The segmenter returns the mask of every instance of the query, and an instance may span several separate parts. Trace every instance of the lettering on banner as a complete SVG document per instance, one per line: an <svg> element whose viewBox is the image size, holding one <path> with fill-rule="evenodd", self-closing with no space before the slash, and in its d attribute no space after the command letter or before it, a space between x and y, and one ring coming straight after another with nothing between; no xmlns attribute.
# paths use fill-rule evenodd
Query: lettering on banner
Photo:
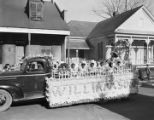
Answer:
<svg viewBox="0 0 154 120"><path fill-rule="evenodd" d="M84 89L83 92L84 94L88 94L89 92L87 88L89 87L86 85L90 85L88 84L83 84Z"/></svg>
<svg viewBox="0 0 154 120"><path fill-rule="evenodd" d="M81 94L81 91L77 91L79 90L77 85L74 85L74 94L76 95Z"/></svg>
<svg viewBox="0 0 154 120"><path fill-rule="evenodd" d="M93 93L97 92L95 90L95 82L92 82L92 89Z"/></svg>
<svg viewBox="0 0 154 120"><path fill-rule="evenodd" d="M54 86L52 90L52 92L55 97L60 96L62 96L64 93L66 89L66 86Z"/></svg>
<svg viewBox="0 0 154 120"><path fill-rule="evenodd" d="M96 89L95 87L96 92L102 92L103 90L101 83L102 82L97 82L96 85Z"/></svg>
<svg viewBox="0 0 154 120"><path fill-rule="evenodd" d="M72 95L72 86L70 84L69 89L69 95Z"/></svg>
<svg viewBox="0 0 154 120"><path fill-rule="evenodd" d="M91 93L94 94L98 94L103 93L108 90L112 88L116 90L117 89L119 89L120 91L120 89L129 87L130 83L127 81L122 80L124 79L120 79L117 81L112 82L110 81L102 81L87 83L78 84L74 85L71 84L70 86L70 84L62 86L53 86L53 88L51 90L54 97L63 96L69 96L76 95L87 94Z"/></svg>

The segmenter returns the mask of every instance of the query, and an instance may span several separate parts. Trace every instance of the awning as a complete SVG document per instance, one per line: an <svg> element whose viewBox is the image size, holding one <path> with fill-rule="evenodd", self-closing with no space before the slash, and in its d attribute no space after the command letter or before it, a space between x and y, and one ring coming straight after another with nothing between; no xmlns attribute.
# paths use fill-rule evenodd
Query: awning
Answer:
<svg viewBox="0 0 154 120"><path fill-rule="evenodd" d="M69 39L67 43L67 49L72 49L85 50L89 50L90 49L88 45L87 44L85 39Z"/></svg>

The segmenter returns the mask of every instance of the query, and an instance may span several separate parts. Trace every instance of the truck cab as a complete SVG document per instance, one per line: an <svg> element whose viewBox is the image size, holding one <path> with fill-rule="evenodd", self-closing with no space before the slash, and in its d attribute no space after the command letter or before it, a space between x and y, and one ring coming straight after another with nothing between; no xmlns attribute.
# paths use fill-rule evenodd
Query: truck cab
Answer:
<svg viewBox="0 0 154 120"><path fill-rule="evenodd" d="M7 109L11 106L12 102L17 101L34 99L41 98L45 97L45 77L50 76L51 72L51 64L49 58L41 57L35 57L31 58L28 58L24 60L20 68L20 70L10 71L0 73L0 111L3 111Z"/></svg>

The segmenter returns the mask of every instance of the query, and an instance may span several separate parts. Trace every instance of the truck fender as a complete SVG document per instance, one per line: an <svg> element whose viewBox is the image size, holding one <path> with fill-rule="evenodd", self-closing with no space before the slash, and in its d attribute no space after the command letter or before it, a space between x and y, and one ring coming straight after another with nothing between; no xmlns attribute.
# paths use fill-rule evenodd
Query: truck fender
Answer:
<svg viewBox="0 0 154 120"><path fill-rule="evenodd" d="M8 91L12 96L14 102L16 99L20 99L24 97L24 95L21 89L22 88L20 88L16 86L8 85L0 85L0 89L2 89Z"/></svg>

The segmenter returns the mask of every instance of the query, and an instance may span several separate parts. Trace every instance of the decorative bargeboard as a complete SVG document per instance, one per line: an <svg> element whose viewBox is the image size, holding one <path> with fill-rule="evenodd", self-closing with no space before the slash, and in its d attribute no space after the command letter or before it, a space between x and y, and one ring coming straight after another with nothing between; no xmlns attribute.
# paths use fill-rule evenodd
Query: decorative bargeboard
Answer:
<svg viewBox="0 0 154 120"><path fill-rule="evenodd" d="M46 82L47 86L46 89L46 93L47 101L49 102L49 106L51 107L55 107L64 106L75 104L89 102L97 101L101 99L109 100L111 99L115 99L119 98L126 97L130 94L131 85L133 77L134 77L132 72L127 72L123 73L117 73L105 75L98 75L84 76L72 77L57 79L53 77L47 78L46 77Z"/></svg>

